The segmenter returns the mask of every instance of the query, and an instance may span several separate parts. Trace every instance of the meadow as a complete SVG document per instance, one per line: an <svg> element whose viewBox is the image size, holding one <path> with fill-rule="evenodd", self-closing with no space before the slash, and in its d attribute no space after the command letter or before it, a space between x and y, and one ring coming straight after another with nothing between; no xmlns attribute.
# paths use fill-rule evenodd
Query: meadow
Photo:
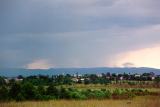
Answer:
<svg viewBox="0 0 160 107"><path fill-rule="evenodd" d="M34 101L18 102L0 103L0 107L159 107L160 105L160 96L142 96L138 97L133 98L135 99L125 100L115 100L111 99L105 100L59 100L43 101Z"/></svg>

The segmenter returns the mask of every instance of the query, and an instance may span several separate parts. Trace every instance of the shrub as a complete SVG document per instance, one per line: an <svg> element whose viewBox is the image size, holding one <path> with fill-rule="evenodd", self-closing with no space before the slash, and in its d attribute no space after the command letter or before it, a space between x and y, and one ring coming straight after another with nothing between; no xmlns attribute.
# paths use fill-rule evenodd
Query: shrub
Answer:
<svg viewBox="0 0 160 107"><path fill-rule="evenodd" d="M99 99L104 99L105 97L105 92L103 91L95 90L94 93L95 93L95 97Z"/></svg>
<svg viewBox="0 0 160 107"><path fill-rule="evenodd" d="M38 85L37 90L40 95L45 95L46 93L46 92L43 86L39 86Z"/></svg>
<svg viewBox="0 0 160 107"><path fill-rule="evenodd" d="M69 93L63 86L62 88L61 86L60 91L59 97L63 99L68 98L70 98Z"/></svg>
<svg viewBox="0 0 160 107"><path fill-rule="evenodd" d="M3 85L0 89L0 101L3 101L8 100L8 89L4 86Z"/></svg>
<svg viewBox="0 0 160 107"><path fill-rule="evenodd" d="M22 88L21 90L21 85L17 83L14 83L11 87L9 93L9 97L10 95L11 99L15 99L16 97L16 95L17 97L19 93L21 93Z"/></svg>
<svg viewBox="0 0 160 107"><path fill-rule="evenodd" d="M75 99L82 100L86 99L86 96L80 92L75 92L71 93L72 98Z"/></svg>
<svg viewBox="0 0 160 107"><path fill-rule="evenodd" d="M47 95L48 95L52 96L56 98L59 98L60 91L53 85L51 84L47 89L47 93L46 91Z"/></svg>
<svg viewBox="0 0 160 107"><path fill-rule="evenodd" d="M36 93L37 95L36 88L32 85L34 84L28 83L26 83L22 85L22 93L25 99L32 100L36 99Z"/></svg>
<svg viewBox="0 0 160 107"><path fill-rule="evenodd" d="M16 101L24 101L25 99L25 98L20 92L15 98Z"/></svg>
<svg viewBox="0 0 160 107"><path fill-rule="evenodd" d="M107 90L105 92L105 98L111 98L112 95L111 91Z"/></svg>
<svg viewBox="0 0 160 107"><path fill-rule="evenodd" d="M0 86L6 85L6 83L3 77L0 76Z"/></svg>
<svg viewBox="0 0 160 107"><path fill-rule="evenodd" d="M113 91L114 96L115 95L120 95L121 94L121 90L117 88Z"/></svg>

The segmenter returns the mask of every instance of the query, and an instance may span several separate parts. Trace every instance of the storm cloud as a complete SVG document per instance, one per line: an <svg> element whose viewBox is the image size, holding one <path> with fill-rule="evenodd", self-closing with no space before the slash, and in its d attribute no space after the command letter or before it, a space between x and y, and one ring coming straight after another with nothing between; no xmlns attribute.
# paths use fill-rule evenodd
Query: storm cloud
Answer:
<svg viewBox="0 0 160 107"><path fill-rule="evenodd" d="M109 66L120 66L120 64L116 65L117 60L121 60L114 58L118 55L138 50L147 48L160 47L160 17L159 10L160 0L91 0L13 0L1 0L0 3L0 67L29 68L36 68L65 67L86 67ZM126 60L121 65L128 62L127 57ZM138 66L145 66L141 63L143 65L136 65ZM132 64L133 62L129 60ZM134 62L135 66L136 62Z"/></svg>

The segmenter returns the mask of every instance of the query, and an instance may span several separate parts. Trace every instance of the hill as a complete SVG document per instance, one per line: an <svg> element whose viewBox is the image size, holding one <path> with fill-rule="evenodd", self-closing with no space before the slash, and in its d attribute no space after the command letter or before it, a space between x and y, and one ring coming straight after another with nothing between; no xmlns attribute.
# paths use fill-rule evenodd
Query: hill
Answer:
<svg viewBox="0 0 160 107"><path fill-rule="evenodd" d="M20 75L26 76L33 75L40 75L38 74L44 75L48 75L52 76L50 75L65 74L73 74L77 73L82 74L92 74L107 73L107 72L114 73L132 73L130 74L137 73L141 73L139 74L147 72L153 72L158 75L160 74L160 69L148 68L143 67L139 68L117 68L101 67L98 67L94 68L59 68L43 69L28 69L12 68L0 68L0 74L1 76L14 77Z"/></svg>

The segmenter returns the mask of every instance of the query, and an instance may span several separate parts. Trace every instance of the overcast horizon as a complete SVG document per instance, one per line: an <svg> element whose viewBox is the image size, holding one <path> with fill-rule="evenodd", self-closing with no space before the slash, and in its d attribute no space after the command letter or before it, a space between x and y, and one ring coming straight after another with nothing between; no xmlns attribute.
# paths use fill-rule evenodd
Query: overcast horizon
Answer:
<svg viewBox="0 0 160 107"><path fill-rule="evenodd" d="M37 69L60 68L68 68L77 67L81 68L88 67L141 67L160 68L160 16L159 12L160 8L160 0L0 0L0 68L18 68Z"/></svg>

